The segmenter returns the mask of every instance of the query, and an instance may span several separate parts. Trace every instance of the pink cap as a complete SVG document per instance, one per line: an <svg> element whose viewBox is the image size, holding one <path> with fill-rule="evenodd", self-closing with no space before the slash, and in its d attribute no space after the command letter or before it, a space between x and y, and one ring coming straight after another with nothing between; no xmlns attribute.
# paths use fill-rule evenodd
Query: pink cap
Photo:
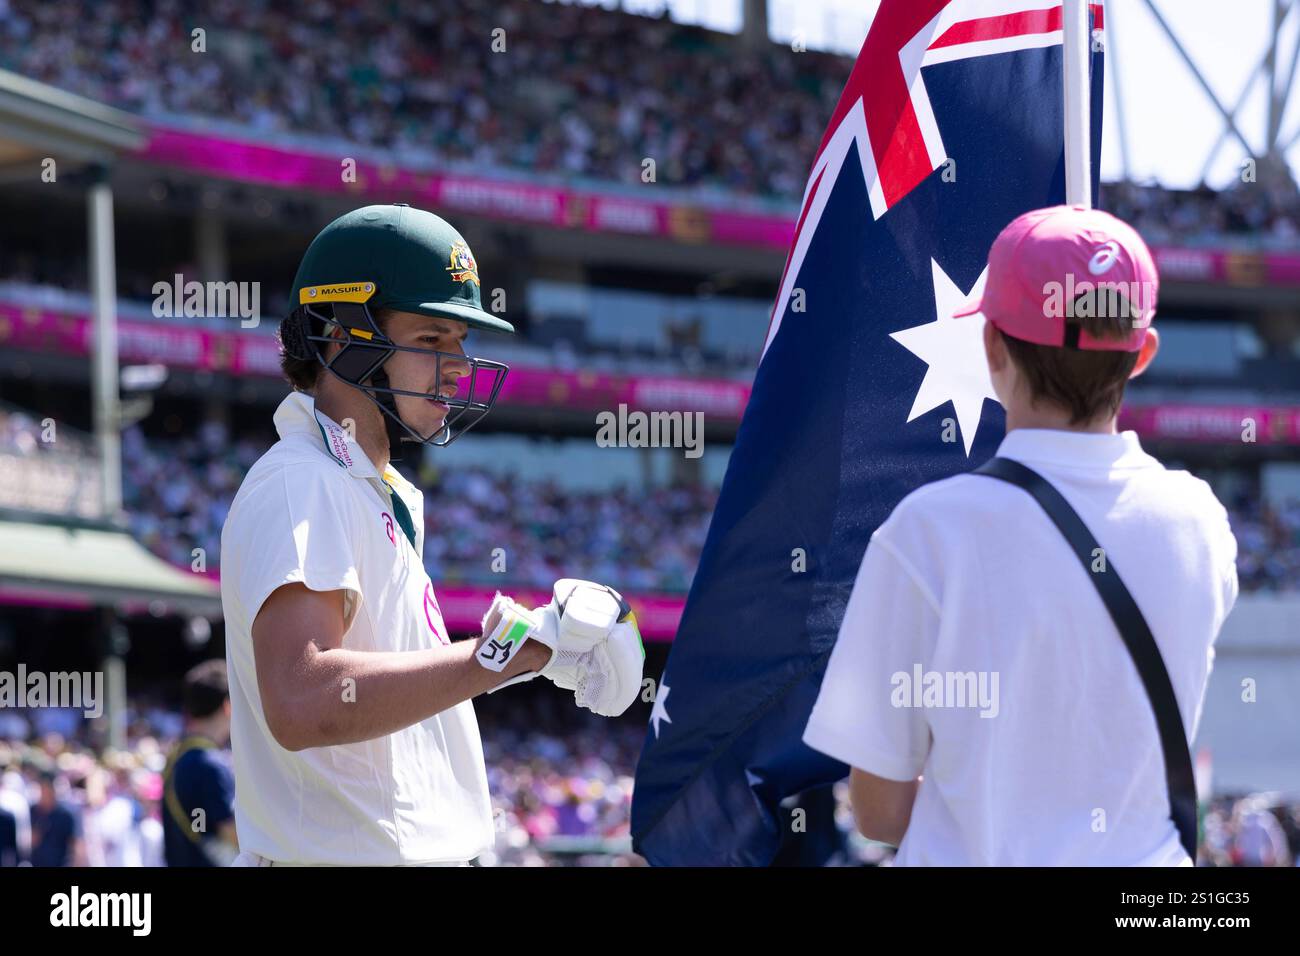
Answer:
<svg viewBox="0 0 1300 956"><path fill-rule="evenodd" d="M1016 218L996 237L989 254L987 282L981 299L955 312L956 317L979 313L1006 335L1034 344L1094 350L1139 351L1155 314L1159 278L1148 247L1132 226L1101 210L1065 205L1030 211ZM1124 339L1096 339L1077 325L1080 315L1117 315L1125 300L1138 310L1133 333Z"/></svg>

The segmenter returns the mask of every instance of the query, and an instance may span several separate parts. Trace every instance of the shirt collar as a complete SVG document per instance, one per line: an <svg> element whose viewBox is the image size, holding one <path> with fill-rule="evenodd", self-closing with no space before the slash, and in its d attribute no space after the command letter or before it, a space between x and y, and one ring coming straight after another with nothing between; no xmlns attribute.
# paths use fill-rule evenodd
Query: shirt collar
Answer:
<svg viewBox="0 0 1300 956"><path fill-rule="evenodd" d="M342 427L316 408L313 396L296 391L286 396L274 414L274 423L281 439L293 434L304 435L356 478L378 478L378 472L356 440Z"/></svg>
<svg viewBox="0 0 1300 956"><path fill-rule="evenodd" d="M997 451L997 455L1028 463L1037 462L1076 468L1138 468L1158 466L1158 462L1142 450L1137 432L1130 430L1114 434L1077 432L1055 429L1017 428L1006 434Z"/></svg>

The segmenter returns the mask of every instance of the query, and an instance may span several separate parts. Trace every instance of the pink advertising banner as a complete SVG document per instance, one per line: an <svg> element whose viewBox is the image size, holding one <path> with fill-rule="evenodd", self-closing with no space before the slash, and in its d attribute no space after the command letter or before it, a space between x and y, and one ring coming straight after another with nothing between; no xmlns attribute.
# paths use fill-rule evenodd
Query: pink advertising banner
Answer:
<svg viewBox="0 0 1300 956"><path fill-rule="evenodd" d="M470 585L439 585L435 584L438 604L450 632L463 634L479 632L482 616L494 598L496 588ZM645 639L656 641L671 641L677 630L685 603L685 595L647 594L636 595L624 593L636 616L639 629ZM517 601L531 607L541 606L551 600L551 592L539 589L512 589L509 594ZM502 590L509 584L503 581Z"/></svg>
<svg viewBox="0 0 1300 956"><path fill-rule="evenodd" d="M714 420L739 422L751 390L747 383L718 379L695 379L558 370L515 366L511 368L499 400L504 405L550 405L573 409L614 410L621 404L642 411L701 411ZM119 351L123 362L156 362L176 367L242 375L279 376L278 345L272 336L248 332L224 331L151 320L119 320ZM1237 405L1162 404L1124 407L1120 427L1135 430L1145 438L1205 442L1239 442L1250 421L1255 442L1262 444L1300 444L1300 408ZM88 356L93 328L88 316L0 303L0 344L22 349Z"/></svg>
<svg viewBox="0 0 1300 956"><path fill-rule="evenodd" d="M1178 441L1224 443L1251 442L1270 445L1287 445L1300 444L1300 408L1252 406L1186 405L1163 405L1131 406L1123 409L1119 423L1121 428L1137 431L1144 438Z"/></svg>
<svg viewBox="0 0 1300 956"><path fill-rule="evenodd" d="M577 409L614 410L621 404L643 411L700 411L711 418L738 421L748 400L751 387L746 383L721 379L693 379L559 370L513 365L498 400L504 405L551 405ZM133 319L118 320L119 353L123 362L163 364L174 367L244 375L279 377L279 346L272 335L183 325L181 319L174 322ZM79 355L89 355L93 326L88 316L0 302L0 343L22 349Z"/></svg>
<svg viewBox="0 0 1300 956"><path fill-rule="evenodd" d="M478 634L484 613L494 598L497 588L460 584L437 585L436 598L446 626L453 635ZM685 595L657 594L626 594L644 639L657 642L670 642L677 631L685 601ZM0 606L24 606L89 611L95 604L88 596L80 596L68 590L50 591L38 587L0 586ZM551 600L549 591L528 588L512 589L507 582L502 582L502 589L508 589L515 600L534 608ZM129 615L150 613L150 602L128 601L121 605L122 612ZM215 583L219 580L216 575L209 575Z"/></svg>
<svg viewBox="0 0 1300 956"><path fill-rule="evenodd" d="M389 198L401 198L442 210L453 210L489 218L592 231L663 237L689 242L721 242L785 248L793 231L793 222L785 218L734 212L714 212L697 207L499 178L420 172L359 160L344 179L343 156L308 153L299 150L156 126L140 157L146 161L246 183L354 196L360 200L380 193Z"/></svg>
<svg viewBox="0 0 1300 956"><path fill-rule="evenodd" d="M488 218L594 231L658 237L682 242L742 245L785 251L794 233L793 216L683 203L671 203L488 176L416 172L391 165L357 160L353 176L344 181L342 155L311 153L298 148L259 143L157 125L139 156L146 161L240 182L354 196L360 201L379 195ZM1165 281L1243 285L1300 285L1300 253L1235 252L1223 249L1159 247L1152 250Z"/></svg>

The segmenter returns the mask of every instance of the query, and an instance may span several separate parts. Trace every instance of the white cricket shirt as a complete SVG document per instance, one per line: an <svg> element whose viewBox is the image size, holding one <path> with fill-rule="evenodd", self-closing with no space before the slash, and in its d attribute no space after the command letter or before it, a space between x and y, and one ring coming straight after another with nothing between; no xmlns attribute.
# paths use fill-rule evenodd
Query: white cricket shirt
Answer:
<svg viewBox="0 0 1300 956"><path fill-rule="evenodd" d="M1022 489L995 478L964 474L924 486L904 498L870 539L804 740L810 746L869 773L899 782L924 775L896 863L902 865L1190 865L1170 816L1162 753L1153 710L1135 667L1088 574L1039 504ZM1019 428L1007 434L997 454L1022 462L1048 479L1077 511L1130 591L1152 630L1173 685L1189 741L1195 737L1217 633L1237 597L1236 544L1224 509L1204 482L1183 471L1168 470L1142 450L1134 431L1111 435Z"/></svg>
<svg viewBox="0 0 1300 956"><path fill-rule="evenodd" d="M344 589L347 627L342 646L358 651L415 651L448 643L447 631L421 558L424 532L422 494L390 467L384 476L397 496L395 501L362 449L340 426L315 409L313 397L296 391L284 399L273 418L281 439L251 468L234 499L222 533L221 580L232 713L231 741L236 782L235 815L241 848L281 863L390 865L469 860L493 845L492 813L481 742L472 704L467 701L401 731L369 741L289 752L276 743L267 726L256 675L251 626L264 601L277 587L298 581L317 591Z"/></svg>

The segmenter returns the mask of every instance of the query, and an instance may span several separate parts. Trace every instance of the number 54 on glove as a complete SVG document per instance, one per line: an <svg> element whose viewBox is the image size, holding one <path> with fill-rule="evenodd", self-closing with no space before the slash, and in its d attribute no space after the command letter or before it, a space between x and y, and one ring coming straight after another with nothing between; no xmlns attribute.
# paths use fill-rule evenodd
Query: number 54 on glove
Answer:
<svg viewBox="0 0 1300 956"><path fill-rule="evenodd" d="M527 639L539 641L551 650L550 661L540 670L519 675L495 687L493 691L541 675L574 694L576 704L604 716L619 716L631 705L640 690L645 652L633 612L620 593L606 586L578 579L561 579L555 583L550 604L529 610L498 592L483 619L483 640L475 656L481 665L499 673Z"/></svg>

